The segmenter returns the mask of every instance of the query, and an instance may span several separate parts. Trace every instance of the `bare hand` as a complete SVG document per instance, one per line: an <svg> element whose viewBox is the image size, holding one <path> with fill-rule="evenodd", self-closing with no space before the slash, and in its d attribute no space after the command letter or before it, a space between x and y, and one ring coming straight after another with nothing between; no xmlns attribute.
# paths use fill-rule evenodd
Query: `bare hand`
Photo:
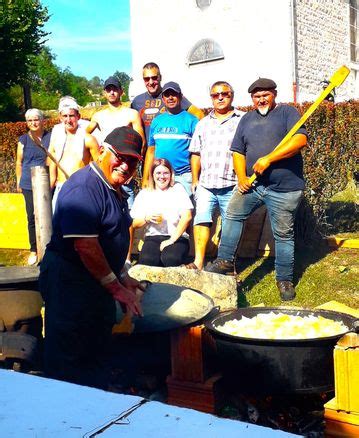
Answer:
<svg viewBox="0 0 359 438"><path fill-rule="evenodd" d="M251 185L248 177L245 177L238 180L238 190L240 193L244 193L250 190L251 189Z"/></svg>
<svg viewBox="0 0 359 438"><path fill-rule="evenodd" d="M173 240L169 239L162 241L160 245L160 250L161 252L168 246L172 245L174 243Z"/></svg>
<svg viewBox="0 0 359 438"><path fill-rule="evenodd" d="M17 193L22 193L22 189L18 186L17 187Z"/></svg>
<svg viewBox="0 0 359 438"><path fill-rule="evenodd" d="M198 180L197 182L192 182L191 190L193 195L194 195L197 189L198 184Z"/></svg>
<svg viewBox="0 0 359 438"><path fill-rule="evenodd" d="M259 158L253 166L253 169L256 174L259 175L263 174L264 171L269 167L271 163L268 157L266 156Z"/></svg>
<svg viewBox="0 0 359 438"><path fill-rule="evenodd" d="M159 214L154 214L146 216L145 219L145 220L147 223L150 222L154 224L159 224L163 221L163 217L162 214L157 213Z"/></svg>
<svg viewBox="0 0 359 438"><path fill-rule="evenodd" d="M110 292L114 299L119 302L126 305L127 309L133 313L133 314L138 316L142 316L142 309L138 299L137 298L135 291L130 289L119 283L117 279L112 282L106 285L106 289Z"/></svg>
<svg viewBox="0 0 359 438"><path fill-rule="evenodd" d="M134 292L138 289L145 291L147 285L144 284L140 282L126 273L124 276L122 273L121 278L121 284L127 288L128 289Z"/></svg>

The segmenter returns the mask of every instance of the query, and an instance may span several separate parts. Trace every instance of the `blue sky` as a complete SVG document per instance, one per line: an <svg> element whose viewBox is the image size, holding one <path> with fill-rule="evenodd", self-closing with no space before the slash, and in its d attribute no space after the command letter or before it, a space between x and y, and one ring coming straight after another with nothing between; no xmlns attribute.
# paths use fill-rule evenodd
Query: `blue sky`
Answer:
<svg viewBox="0 0 359 438"><path fill-rule="evenodd" d="M45 30L52 33L48 38L46 44L56 56L55 63L62 68L70 67L72 73L90 79L95 76L105 79L117 70L131 74L130 8L128 0L42 0L42 4L48 8L50 18L45 26Z"/></svg>

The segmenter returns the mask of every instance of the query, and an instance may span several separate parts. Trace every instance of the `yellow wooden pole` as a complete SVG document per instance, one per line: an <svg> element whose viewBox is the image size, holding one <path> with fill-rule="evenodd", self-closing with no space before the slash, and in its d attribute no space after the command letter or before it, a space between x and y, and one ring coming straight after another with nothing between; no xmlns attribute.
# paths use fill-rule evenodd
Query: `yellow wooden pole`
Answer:
<svg viewBox="0 0 359 438"><path fill-rule="evenodd" d="M288 141L315 111L323 100L328 96L333 89L341 85L346 79L350 72L349 68L344 65L334 73L330 79L329 84L321 93L317 99L313 103L302 116L288 132L274 150L278 149L280 147ZM253 184L257 177L255 173L249 178L249 183Z"/></svg>

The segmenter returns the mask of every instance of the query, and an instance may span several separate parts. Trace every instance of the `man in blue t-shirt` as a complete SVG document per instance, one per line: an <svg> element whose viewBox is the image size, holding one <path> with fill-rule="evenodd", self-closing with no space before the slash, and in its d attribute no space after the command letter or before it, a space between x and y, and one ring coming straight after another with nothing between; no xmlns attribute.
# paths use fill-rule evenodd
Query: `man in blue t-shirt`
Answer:
<svg viewBox="0 0 359 438"><path fill-rule="evenodd" d="M123 268L129 244L129 227L132 221L128 211L127 203L122 191L122 187L134 173L141 157L142 137L130 127L118 127L108 134L100 148L100 154L97 160L74 173L64 184L59 194L56 210L53 219L53 232L40 268L39 284L46 308L45 324L44 365L45 373L52 378L105 389L108 383L104 365L104 357L111 338L111 330L115 320L115 301L119 302L137 315L141 314L141 308L136 295L136 288L141 287L138 281L130 277Z"/></svg>
<svg viewBox="0 0 359 438"><path fill-rule="evenodd" d="M222 236L217 259L206 266L205 270L223 274L233 272L235 255L242 233L244 222L254 210L265 204L267 208L275 241L275 266L277 285L282 300L291 300L295 298L295 290L293 284L294 254L294 218L303 194L304 185L302 157L300 151L307 143L307 133L303 126L280 148L274 149L299 119L300 115L296 109L288 105L277 105L275 101L277 95L275 82L271 79L259 78L248 89L255 108L243 116L236 131L231 148L233 155L234 168L238 178L238 190L234 192L229 203L222 231ZM249 178L253 172L258 176L253 187L249 182Z"/></svg>
<svg viewBox="0 0 359 438"><path fill-rule="evenodd" d="M166 109L165 113L161 114L153 120L151 126L143 173L143 181L142 188L147 187L149 176L154 158L166 158L172 165L175 172L175 180L183 185L189 195L192 195L192 181L189 146L196 126L199 120L196 117L183 110L181 105L182 97L181 87L175 82L169 82L163 86L162 95L162 99Z"/></svg>
<svg viewBox="0 0 359 438"><path fill-rule="evenodd" d="M166 110L161 94L162 92L161 80L162 78L159 66L153 62L148 62L143 67L143 78L147 91L135 97L131 104L131 107L139 112L144 126L146 140L148 141L151 123L155 117L165 112ZM181 108L196 116L199 120L204 117L204 113L190 102L185 96L182 96L181 104Z"/></svg>

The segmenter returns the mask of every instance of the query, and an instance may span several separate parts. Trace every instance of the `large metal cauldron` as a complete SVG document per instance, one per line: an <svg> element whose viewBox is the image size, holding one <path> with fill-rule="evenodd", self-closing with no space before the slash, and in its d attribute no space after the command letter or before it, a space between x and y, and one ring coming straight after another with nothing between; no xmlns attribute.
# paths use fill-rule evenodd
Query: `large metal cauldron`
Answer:
<svg viewBox="0 0 359 438"><path fill-rule="evenodd" d="M251 318L260 313L266 313L270 312L304 316L312 315L319 316L342 322L348 327L349 331L354 329L356 318L338 312L323 310L316 310L269 308L246 308L223 313L206 322L206 326L216 341L219 365L226 379L242 391L251 394L271 394L327 392L333 390L334 384L333 349L339 339L343 334L323 338L292 340L279 339L275 340L256 339L230 335L218 331L216 327L222 325L227 321L235 319L240 319L244 316Z"/></svg>

